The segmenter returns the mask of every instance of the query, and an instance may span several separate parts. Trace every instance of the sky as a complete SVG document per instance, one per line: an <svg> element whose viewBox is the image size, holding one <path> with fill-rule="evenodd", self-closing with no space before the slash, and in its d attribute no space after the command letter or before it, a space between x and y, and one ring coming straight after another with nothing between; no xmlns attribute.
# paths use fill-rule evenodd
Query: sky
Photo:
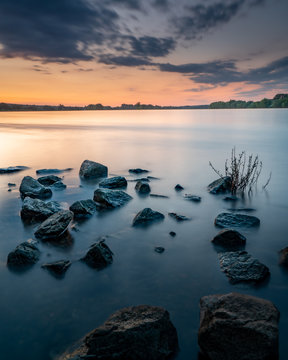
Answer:
<svg viewBox="0 0 288 360"><path fill-rule="evenodd" d="M276 93L288 92L288 0L70 0L0 0L0 102L29 104L76 105L101 104L115 106L125 103L133 104L137 102L162 105L189 105L208 104L217 100L227 101L231 99L258 100L265 97L272 98Z"/></svg>

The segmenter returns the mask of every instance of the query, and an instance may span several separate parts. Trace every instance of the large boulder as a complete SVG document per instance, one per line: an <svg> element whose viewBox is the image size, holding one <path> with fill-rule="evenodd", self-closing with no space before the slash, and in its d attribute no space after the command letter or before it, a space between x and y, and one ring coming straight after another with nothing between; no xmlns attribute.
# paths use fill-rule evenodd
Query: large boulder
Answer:
<svg viewBox="0 0 288 360"><path fill-rule="evenodd" d="M220 246L227 249L233 249L233 250L237 249L242 248L245 246L246 242L246 237L241 234L237 231L232 229L223 229L210 241L212 241L214 245Z"/></svg>
<svg viewBox="0 0 288 360"><path fill-rule="evenodd" d="M231 190L231 177L227 176L222 178L221 178L214 181L208 185L208 191L212 194L216 194L223 193L227 192Z"/></svg>
<svg viewBox="0 0 288 360"><path fill-rule="evenodd" d="M100 189L100 188L95 190L93 199L97 204L100 208L114 208L122 206L132 199L132 197L123 191L121 190L116 190L104 189L106 188Z"/></svg>
<svg viewBox="0 0 288 360"><path fill-rule="evenodd" d="M37 179L37 181L41 184L45 186L50 186L57 182L62 180L61 178L55 175L45 175L47 176L43 176Z"/></svg>
<svg viewBox="0 0 288 360"><path fill-rule="evenodd" d="M69 225L73 218L73 214L71 211L67 210L63 210L54 214L45 220L38 228L35 232L35 236L40 239L42 240L49 239L54 239L59 237L65 233L68 228Z"/></svg>
<svg viewBox="0 0 288 360"><path fill-rule="evenodd" d="M96 209L96 204L93 200L89 199L85 200L83 200L77 201L72 204L69 209L73 212L75 217L88 216L92 215L95 213Z"/></svg>
<svg viewBox="0 0 288 360"><path fill-rule="evenodd" d="M165 216L161 213L157 211L155 211L150 208L144 208L144 209L137 213L133 220L132 226L142 225L146 225L150 224L155 221L163 220Z"/></svg>
<svg viewBox="0 0 288 360"><path fill-rule="evenodd" d="M81 165L79 173L80 177L87 179L97 178L106 177L108 173L108 168L105 166L99 163L93 161L87 160L85 160Z"/></svg>
<svg viewBox="0 0 288 360"><path fill-rule="evenodd" d="M211 295L202 297L200 301L200 325L198 335L198 341L201 351L209 360L274 360L278 359L278 332L279 312L272 302L259 298L253 296L235 293L220 295Z"/></svg>
<svg viewBox="0 0 288 360"><path fill-rule="evenodd" d="M117 177L108 178L110 179L105 179L99 183L100 188L101 187L113 189L122 188L126 188L127 186L127 179L126 181L125 177L119 176L115 176Z"/></svg>
<svg viewBox="0 0 288 360"><path fill-rule="evenodd" d="M218 253L220 264L222 270L233 284L240 282L252 282L256 283L261 281L265 279L270 273L268 267L263 264L258 260L254 258L249 254L245 251L234 251L230 252Z"/></svg>
<svg viewBox="0 0 288 360"><path fill-rule="evenodd" d="M105 239L101 239L101 240L91 246L86 254L81 260L91 267L100 269L105 267L113 262L113 254L109 247L105 244Z"/></svg>
<svg viewBox="0 0 288 360"><path fill-rule="evenodd" d="M112 314L104 324L94 330L84 338L80 347L71 353L67 353L59 359L62 360L79 360L83 358L107 360L161 360L170 359L178 351L178 339L176 330L172 323L168 312L164 309L160 307L144 305L134 306L122 309Z"/></svg>
<svg viewBox="0 0 288 360"><path fill-rule="evenodd" d="M138 181L135 186L135 189L138 193L142 194L146 194L150 193L151 189L149 184L146 182Z"/></svg>
<svg viewBox="0 0 288 360"><path fill-rule="evenodd" d="M8 254L7 263L8 266L16 266L31 265L36 263L39 259L40 255L40 251L32 240L28 241L22 243L17 246L14 251L13 251Z"/></svg>
<svg viewBox="0 0 288 360"><path fill-rule="evenodd" d="M33 198L48 198L52 196L52 192L51 189L46 187L41 184L36 180L33 178L29 176L25 176L22 180L19 190L22 198L28 197Z"/></svg>
<svg viewBox="0 0 288 360"><path fill-rule="evenodd" d="M214 222L214 224L218 227L224 228L237 227L243 227L247 228L259 226L260 224L260 220L256 217L242 214L228 213L220 213L216 218Z"/></svg>
<svg viewBox="0 0 288 360"><path fill-rule="evenodd" d="M28 221L42 221L46 219L55 213L60 211L64 209L63 208L62 205L58 202L55 201L45 202L39 199L35 199L28 197L26 197L23 202L22 207L20 214L22 219Z"/></svg>

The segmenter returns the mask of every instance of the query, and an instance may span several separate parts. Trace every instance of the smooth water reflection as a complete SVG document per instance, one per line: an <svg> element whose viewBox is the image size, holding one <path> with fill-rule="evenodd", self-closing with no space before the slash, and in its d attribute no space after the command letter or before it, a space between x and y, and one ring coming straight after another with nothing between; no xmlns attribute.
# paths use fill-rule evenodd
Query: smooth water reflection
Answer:
<svg viewBox="0 0 288 360"><path fill-rule="evenodd" d="M114 311L125 306L140 304L160 305L168 309L178 332L181 350L177 359L196 360L198 355L197 336L199 321L199 299L203 295L236 291L267 298L275 303L281 312L280 329L280 355L283 360L287 352L288 300L287 284L288 273L278 267L278 251L287 245L287 221L288 207L286 194L288 170L288 110L185 110L179 111L111 111L28 113L0 113L0 139L1 167L12 165L27 165L30 169L20 173L0 176L0 279L1 283L0 314L1 321L0 352L1 359L51 360L69 345L100 324ZM42 255L40 262L23 273L10 271L6 266L7 254L19 243L33 237L35 225L24 225L19 216L21 205L18 187L24 175L36 176L35 170L41 168L75 168L64 174L65 191L54 191L52 200L63 201L70 205L76 200L92 198L97 184L81 182L78 175L80 165L86 158L108 165L110 175L123 175L130 179L135 178L127 173L129 168L140 167L151 170L150 175L161 178L150 183L153 193L168 195L169 199L139 197L134 190L135 183L129 182L127 191L134 199L121 209L96 214L90 219L78 223L79 232L71 232L71 241L64 247L45 242L40 244ZM257 191L238 206L256 208L255 215L262 219L260 228L241 231L247 238L246 250L270 267L271 277L267 283L257 288L245 285L231 285L220 270L216 251L209 241L217 232L213 224L216 214L232 206L222 200L222 196L211 196L206 191L206 185L216 178L207 162L212 161L215 167L222 168L233 146L248 153L258 154L263 162L263 172ZM113 264L101 271L96 271L77 261L86 249L102 235L108 235L107 243L115 255ZM165 220L146 228L132 228L131 223L135 214L145 206L165 213ZM41 268L42 263L63 258L74 261L63 279L55 278ZM167 215L171 210L193 218L191 222L177 223ZM184 192L202 196L202 203L196 204L183 199ZM266 191L260 189L272 170L272 179ZM176 193L174 187L178 182L186 188L182 193ZM164 254L154 252L154 246L165 246ZM8 193L8 182L16 183L17 187ZM174 239L168 235L173 229L177 234Z"/></svg>

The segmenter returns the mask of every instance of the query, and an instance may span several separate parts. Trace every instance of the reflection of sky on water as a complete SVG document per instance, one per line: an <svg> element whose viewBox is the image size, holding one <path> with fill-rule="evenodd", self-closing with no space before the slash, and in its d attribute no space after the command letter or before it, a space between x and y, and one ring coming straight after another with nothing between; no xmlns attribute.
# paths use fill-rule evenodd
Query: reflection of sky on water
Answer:
<svg viewBox="0 0 288 360"><path fill-rule="evenodd" d="M237 291L263 297L274 301L281 311L280 336L280 347L282 355L287 352L286 338L288 317L287 304L287 273L278 268L278 251L287 245L287 204L286 195L288 170L287 149L287 110L204 111L157 111L45 113L2 113L0 120L0 139L1 167L12 165L25 165L31 168L20 173L0 176L0 277L2 292L0 300L1 328L0 348L4 358L19 359L24 353L27 358L47 360L100 323L113 311L127 305L147 303L166 307L170 312L180 338L181 351L177 359L197 359L198 302L200 297L207 294ZM79 182L78 172L81 162L86 158L107 164L110 174L126 175L128 180L135 177L128 173L128 168L141 167L151 170L151 175L161 178L150 182L152 193L169 195L169 199L139 197L134 190L135 183L129 181L127 191L134 199L121 209L96 214L90 219L78 223L79 232L71 232L73 240L68 247L56 247L48 242L39 244L42 254L40 262L23 274L9 271L6 267L6 255L19 243L32 237L36 225L24 225L19 216L21 204L18 187L24 175L36 177L35 170L41 168L61 168L74 167L73 171L61 174L68 187L63 191L54 191L52 200L64 201L70 204L77 200L92 198L96 183ZM258 288L242 285L231 286L220 270L216 252L209 240L219 231L213 225L215 215L233 205L222 202L222 197L210 196L204 187L216 177L207 162L211 161L220 169L234 144L240 152L243 148L249 153L259 154L264 163L263 174L257 191L238 206L256 208L254 215L262 219L260 228L241 231L247 238L246 250L268 266L271 272L269 283ZM107 243L115 255L113 265L98 272L77 261L88 247L101 235L109 235ZM133 216L145 206L165 213L165 221L144 229L131 228ZM63 280L56 279L39 267L42 263L68 257L74 262ZM191 222L177 223L167 215L171 211L193 217ZM184 192L202 196L202 202L198 204L183 200ZM272 179L265 193L260 188L272 170ZM185 187L183 194L174 192L174 187L178 182ZM154 246L163 246L167 250L162 254L154 253ZM17 183L17 188L8 193L8 182ZM174 239L168 235L173 229L177 234Z"/></svg>

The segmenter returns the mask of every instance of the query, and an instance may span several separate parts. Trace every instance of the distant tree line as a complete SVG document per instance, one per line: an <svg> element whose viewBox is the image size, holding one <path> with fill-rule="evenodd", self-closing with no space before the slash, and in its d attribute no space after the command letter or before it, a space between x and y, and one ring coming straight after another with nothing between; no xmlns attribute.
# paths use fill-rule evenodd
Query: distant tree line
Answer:
<svg viewBox="0 0 288 360"><path fill-rule="evenodd" d="M288 108L288 94L277 94L273 99L269 99L265 98L260 101L255 101L231 100L227 102L224 102L220 101L211 103L209 107L211 109L230 109L253 108Z"/></svg>

